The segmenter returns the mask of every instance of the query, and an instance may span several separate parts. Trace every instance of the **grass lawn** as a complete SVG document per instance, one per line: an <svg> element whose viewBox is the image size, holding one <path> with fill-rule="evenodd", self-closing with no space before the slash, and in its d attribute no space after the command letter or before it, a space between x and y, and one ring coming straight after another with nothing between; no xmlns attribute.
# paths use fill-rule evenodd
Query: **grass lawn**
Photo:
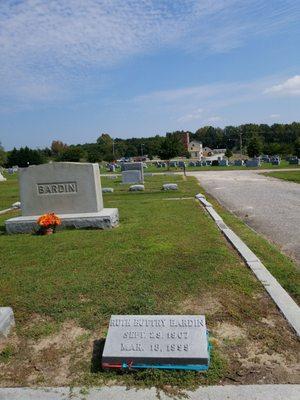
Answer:
<svg viewBox="0 0 300 400"><path fill-rule="evenodd" d="M121 384L140 386L156 386L165 390L171 387L192 388L202 384L227 383L300 383L296 367L299 342L264 290L236 253L227 243L210 218L193 198L199 189L196 179L191 177L184 180L182 176L156 176L146 178L146 191L142 193L128 192L128 187L120 184L120 179L102 178L102 186L115 187L115 193L104 195L105 207L118 207L121 219L119 227L112 230L63 230L51 236L17 235L5 235L4 220L18 214L14 212L0 216L0 305L13 307L17 323L15 331L8 339L0 341L0 386L39 385L43 386ZM206 314L213 344L212 363L208 373L149 370L131 373L102 372L100 368L100 356L110 314L190 314ZM285 265L286 257L281 260L275 251L270 250L264 257L276 258L272 272L279 274L294 295L297 275L292 273L292 265ZM17 179L14 175L0 185L0 209L5 208L18 199ZM162 182L178 182L179 192L161 192ZM264 252L265 246L257 241L257 249ZM239 224L233 219L232 224Z"/></svg>
<svg viewBox="0 0 300 400"><path fill-rule="evenodd" d="M300 183L300 170L298 171L278 171L274 172L266 173L264 175L284 180Z"/></svg>

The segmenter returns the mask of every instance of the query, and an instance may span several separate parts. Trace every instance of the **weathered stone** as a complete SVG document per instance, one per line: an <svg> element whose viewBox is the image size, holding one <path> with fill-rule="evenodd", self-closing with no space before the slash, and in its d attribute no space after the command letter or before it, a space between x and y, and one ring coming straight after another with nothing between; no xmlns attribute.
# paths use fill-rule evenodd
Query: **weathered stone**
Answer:
<svg viewBox="0 0 300 400"><path fill-rule="evenodd" d="M200 370L206 370L209 365L209 356L205 317L200 315L113 315L110 320L109 328L102 357L102 364L103 368L145 368L149 367L154 368L180 368Z"/></svg>
<svg viewBox="0 0 300 400"><path fill-rule="evenodd" d="M244 164L244 160L235 160L234 163L235 166L243 166Z"/></svg>
<svg viewBox="0 0 300 400"><path fill-rule="evenodd" d="M289 160L289 164L292 165L300 165L300 158L295 157L291 157Z"/></svg>
<svg viewBox="0 0 300 400"><path fill-rule="evenodd" d="M226 159L223 159L219 160L219 166L229 166L229 161Z"/></svg>
<svg viewBox="0 0 300 400"><path fill-rule="evenodd" d="M198 194L194 196L198 199L202 198L205 199L205 195L204 195L200 193L198 193Z"/></svg>
<svg viewBox="0 0 300 400"><path fill-rule="evenodd" d="M20 170L20 196L22 211L22 216L34 216L43 214L49 212L53 212L58 214L79 213L93 213L101 211L103 208L99 168L98 164L59 162L27 167Z"/></svg>
<svg viewBox="0 0 300 400"><path fill-rule="evenodd" d="M6 221L6 229L8 233L31 233L38 230L37 220L40 215L49 212L54 212L61 218L62 222L61 227L86 228L110 228L117 225L119 218L117 209L103 209L103 201L101 188L99 167L98 164L80 163L63 163L52 163L36 166L32 166L21 170L20 177L20 189L22 217L13 218Z"/></svg>
<svg viewBox="0 0 300 400"><path fill-rule="evenodd" d="M255 159L250 159L246 160L246 167L259 167L261 165L260 160L261 159L256 158L258 159L253 158Z"/></svg>
<svg viewBox="0 0 300 400"><path fill-rule="evenodd" d="M122 172L132 170L136 170L140 171L140 175L141 177L139 182L136 183L143 183L144 181L143 163L141 162L129 162L127 163L122 163L121 166L121 170ZM131 182L126 182L129 183ZM131 183L133 183L132 181Z"/></svg>
<svg viewBox="0 0 300 400"><path fill-rule="evenodd" d="M0 183L2 181L6 181L6 179L2 174L0 171Z"/></svg>
<svg viewBox="0 0 300 400"><path fill-rule="evenodd" d="M143 180L142 175L140 170L127 170L122 172L122 183L124 184L139 183L143 183Z"/></svg>
<svg viewBox="0 0 300 400"><path fill-rule="evenodd" d="M98 213L58 214L61 219L61 224L57 229L66 228L70 228L81 229L86 228L103 229L107 229L112 228L118 226L119 220L119 216L118 209L114 208L105 208ZM24 233L34 233L38 231L39 227L37 224L37 220L39 216L26 216L20 217L12 218L6 221L6 229L7 233L11 234Z"/></svg>
<svg viewBox="0 0 300 400"><path fill-rule="evenodd" d="M163 190L167 191L170 190L178 190L178 185L174 183L165 183L167 184L163 184Z"/></svg>
<svg viewBox="0 0 300 400"><path fill-rule="evenodd" d="M102 193L113 193L114 192L114 188L113 188L106 187L102 188Z"/></svg>
<svg viewBox="0 0 300 400"><path fill-rule="evenodd" d="M11 307L0 307L0 337L7 337L11 329L15 324L14 316L13 311Z"/></svg>
<svg viewBox="0 0 300 400"><path fill-rule="evenodd" d="M130 186L129 191L143 191L145 190L145 186L140 184L141 185L134 185Z"/></svg>

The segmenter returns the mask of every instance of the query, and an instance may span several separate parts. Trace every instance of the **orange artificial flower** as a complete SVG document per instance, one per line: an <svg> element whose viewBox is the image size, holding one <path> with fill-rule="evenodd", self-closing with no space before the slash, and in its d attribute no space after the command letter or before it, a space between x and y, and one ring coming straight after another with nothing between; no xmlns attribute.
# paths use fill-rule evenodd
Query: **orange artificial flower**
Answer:
<svg viewBox="0 0 300 400"><path fill-rule="evenodd" d="M53 213L47 213L38 218L37 223L42 227L54 227L61 224L61 220L58 216Z"/></svg>

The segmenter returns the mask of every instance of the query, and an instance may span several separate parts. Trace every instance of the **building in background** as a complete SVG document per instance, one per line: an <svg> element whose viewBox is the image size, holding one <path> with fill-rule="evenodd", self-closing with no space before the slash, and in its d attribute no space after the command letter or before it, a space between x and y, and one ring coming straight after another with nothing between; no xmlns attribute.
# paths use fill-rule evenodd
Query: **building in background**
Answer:
<svg viewBox="0 0 300 400"><path fill-rule="evenodd" d="M192 140L194 141L189 142L188 147L188 151L190 154L191 158L195 158L199 160L203 157L203 149L202 142L196 141Z"/></svg>

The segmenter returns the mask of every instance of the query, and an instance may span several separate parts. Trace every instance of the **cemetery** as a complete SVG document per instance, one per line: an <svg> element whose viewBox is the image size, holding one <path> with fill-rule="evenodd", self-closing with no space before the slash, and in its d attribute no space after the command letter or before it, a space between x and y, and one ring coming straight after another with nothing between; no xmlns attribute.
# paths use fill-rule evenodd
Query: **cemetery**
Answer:
<svg viewBox="0 0 300 400"><path fill-rule="evenodd" d="M195 178L178 175L142 175L141 170L138 177L143 183L123 183L123 173L137 171L132 169L122 171L122 176L109 177L99 176L95 178L94 167L87 166L90 170L81 195L79 174L55 176L47 174L61 166L48 164L40 167L30 167L24 172L4 176L8 179L0 183L0 210L7 209L21 199L21 211L16 207L0 216L0 305L12 309L5 309L5 333L0 340L0 386L88 386L118 384L134 387L154 386L167 392L213 384L298 383L297 358L300 348L298 338L264 288L243 260L222 235L209 215L194 197L201 189ZM213 206L224 222L234 230L260 258L266 267L299 305L300 274L293 261L223 208L210 196L199 195L202 204L209 208ZM96 213L102 209L118 210L118 222L113 229L105 229L101 226L66 226L49 237L33 233L7 234L8 221L36 217L45 212L54 211L64 219L65 213L75 212L77 217L87 212ZM22 188L23 174L29 174L32 184ZM79 202L72 198L75 192L82 196ZM133 186L143 186L142 190L131 190ZM63 201L56 201L63 195Z"/></svg>

